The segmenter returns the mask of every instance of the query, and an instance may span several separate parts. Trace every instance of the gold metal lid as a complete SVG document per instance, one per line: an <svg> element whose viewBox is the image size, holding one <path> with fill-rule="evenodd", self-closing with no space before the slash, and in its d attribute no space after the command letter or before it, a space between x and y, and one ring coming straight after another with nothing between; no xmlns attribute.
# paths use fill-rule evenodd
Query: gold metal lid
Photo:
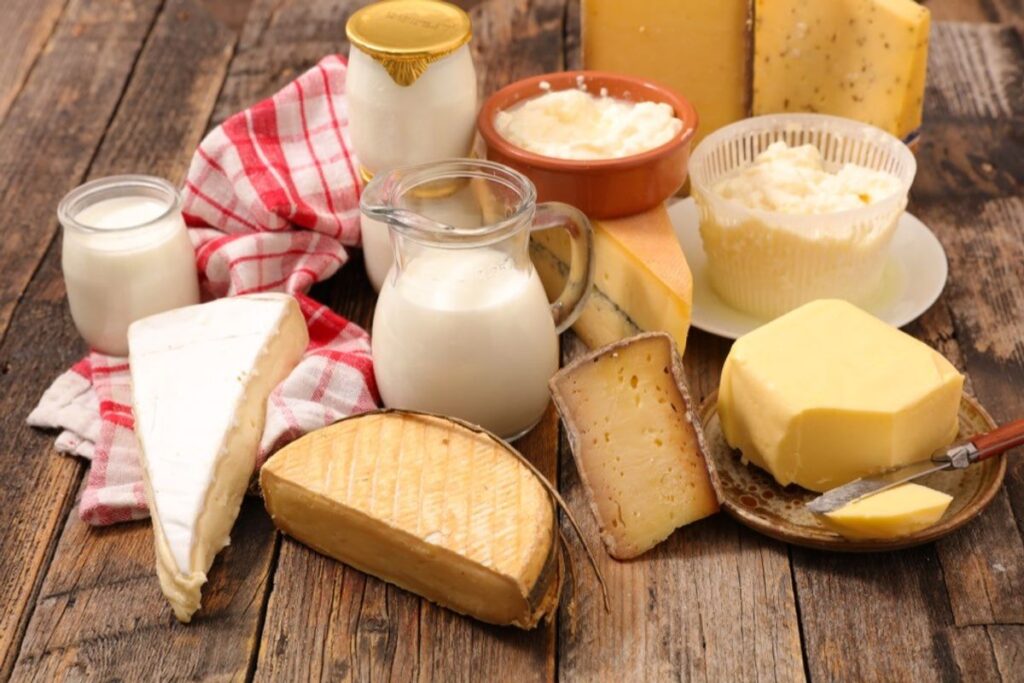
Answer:
<svg viewBox="0 0 1024 683"><path fill-rule="evenodd" d="M424 73L431 63L450 54L468 42L472 35L471 21L467 13L455 5L439 0L382 0L360 9L350 16L346 26L346 34L351 44L381 64L399 86L410 86Z"/></svg>

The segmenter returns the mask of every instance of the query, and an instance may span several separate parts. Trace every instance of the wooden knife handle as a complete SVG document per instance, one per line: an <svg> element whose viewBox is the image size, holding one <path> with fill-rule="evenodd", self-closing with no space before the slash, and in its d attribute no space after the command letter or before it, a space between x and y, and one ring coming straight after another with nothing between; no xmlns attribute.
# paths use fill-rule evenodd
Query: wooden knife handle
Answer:
<svg viewBox="0 0 1024 683"><path fill-rule="evenodd" d="M998 455L1008 450L1024 444L1024 419L1019 419L1003 425L992 431L974 437L969 440L979 452L972 459L976 462Z"/></svg>

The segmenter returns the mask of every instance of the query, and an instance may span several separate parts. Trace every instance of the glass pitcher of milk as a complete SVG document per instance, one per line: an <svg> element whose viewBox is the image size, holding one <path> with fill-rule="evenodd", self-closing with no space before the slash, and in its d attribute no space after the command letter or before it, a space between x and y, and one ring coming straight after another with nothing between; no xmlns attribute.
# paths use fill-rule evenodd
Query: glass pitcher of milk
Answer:
<svg viewBox="0 0 1024 683"><path fill-rule="evenodd" d="M548 380L557 371L559 359L558 333L570 326L581 310L591 286L593 241L589 220L576 208L553 202L537 204L534 186L525 176L503 165L481 160L459 159L397 169L375 177L364 191L360 205L364 215L388 224L395 264L385 280L376 307L372 333L372 350L378 387L386 406L453 416L479 425L509 440L530 430L541 418L549 401ZM565 289L551 305L528 254L530 231L562 226L570 233L572 259Z"/></svg>

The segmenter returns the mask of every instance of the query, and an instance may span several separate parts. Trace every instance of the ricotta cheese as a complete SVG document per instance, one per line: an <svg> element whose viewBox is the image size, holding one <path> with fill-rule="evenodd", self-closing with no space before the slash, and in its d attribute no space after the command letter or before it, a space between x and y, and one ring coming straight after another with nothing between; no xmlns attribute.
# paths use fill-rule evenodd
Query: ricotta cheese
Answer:
<svg viewBox="0 0 1024 683"><path fill-rule="evenodd" d="M891 196L900 190L901 184L896 175L854 164L844 164L834 172L829 171L818 148L808 144L791 147L784 141L777 141L769 146L755 158L753 163L715 185L713 191L725 198L755 210L801 215L825 214L860 208Z"/></svg>
<svg viewBox="0 0 1024 683"><path fill-rule="evenodd" d="M645 152L669 142L682 128L682 121L675 117L672 107L666 103L625 101L606 96L595 96L578 88L549 92L497 113L494 127L502 137L522 149L545 156L564 159L591 160L620 158Z"/></svg>

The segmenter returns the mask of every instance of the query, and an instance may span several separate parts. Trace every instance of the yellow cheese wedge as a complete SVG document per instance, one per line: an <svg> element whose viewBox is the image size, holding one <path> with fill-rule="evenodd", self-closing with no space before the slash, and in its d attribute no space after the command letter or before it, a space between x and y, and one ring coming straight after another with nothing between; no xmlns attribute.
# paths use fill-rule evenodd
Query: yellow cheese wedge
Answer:
<svg viewBox="0 0 1024 683"><path fill-rule="evenodd" d="M573 328L589 348L597 348L643 331L665 331L671 335L682 355L684 351L691 318L693 289L692 275L665 208L660 206L642 214L614 220L592 220L595 236L595 280L590 300ZM534 232L531 250L535 266L550 297L555 297L562 290L568 270L569 238L562 229Z"/></svg>
<svg viewBox="0 0 1024 683"><path fill-rule="evenodd" d="M508 445L488 434L444 418L396 411L383 411L352 417L307 435L276 453L261 470L260 481L268 511L280 530L320 552L451 609L490 623L532 628L558 606L560 570L553 504L545 488Z"/></svg>
<svg viewBox="0 0 1024 683"><path fill-rule="evenodd" d="M677 528L717 512L718 503L705 458L706 450L698 421L692 410L680 360L668 334L650 333L619 342L575 361L551 378L553 399L564 421L575 461L609 553L615 558L626 559L640 555L665 539Z"/></svg>
<svg viewBox="0 0 1024 683"><path fill-rule="evenodd" d="M700 117L696 141L720 127L746 117L749 109L750 56L749 51L750 0L582 0L582 23L583 64L586 69L610 71L648 78L673 88L694 104Z"/></svg>
<svg viewBox="0 0 1024 683"><path fill-rule="evenodd" d="M833 512L819 517L825 524L847 538L854 539L879 539L896 538L909 535L934 525L943 515L953 499L950 495L913 483L908 483L851 503Z"/></svg>
<svg viewBox="0 0 1024 683"><path fill-rule="evenodd" d="M902 138L910 136L921 124L930 16L928 9L911 0L755 0L753 91L753 114L808 111L842 116L870 123Z"/></svg>
<svg viewBox="0 0 1024 683"><path fill-rule="evenodd" d="M923 460L950 443L958 432L958 412L964 377L935 350L842 300L819 300L807 304L743 336L733 346L723 368L717 408L726 441L752 463L770 472L781 485L794 483L814 491L823 491L887 468Z"/></svg>

